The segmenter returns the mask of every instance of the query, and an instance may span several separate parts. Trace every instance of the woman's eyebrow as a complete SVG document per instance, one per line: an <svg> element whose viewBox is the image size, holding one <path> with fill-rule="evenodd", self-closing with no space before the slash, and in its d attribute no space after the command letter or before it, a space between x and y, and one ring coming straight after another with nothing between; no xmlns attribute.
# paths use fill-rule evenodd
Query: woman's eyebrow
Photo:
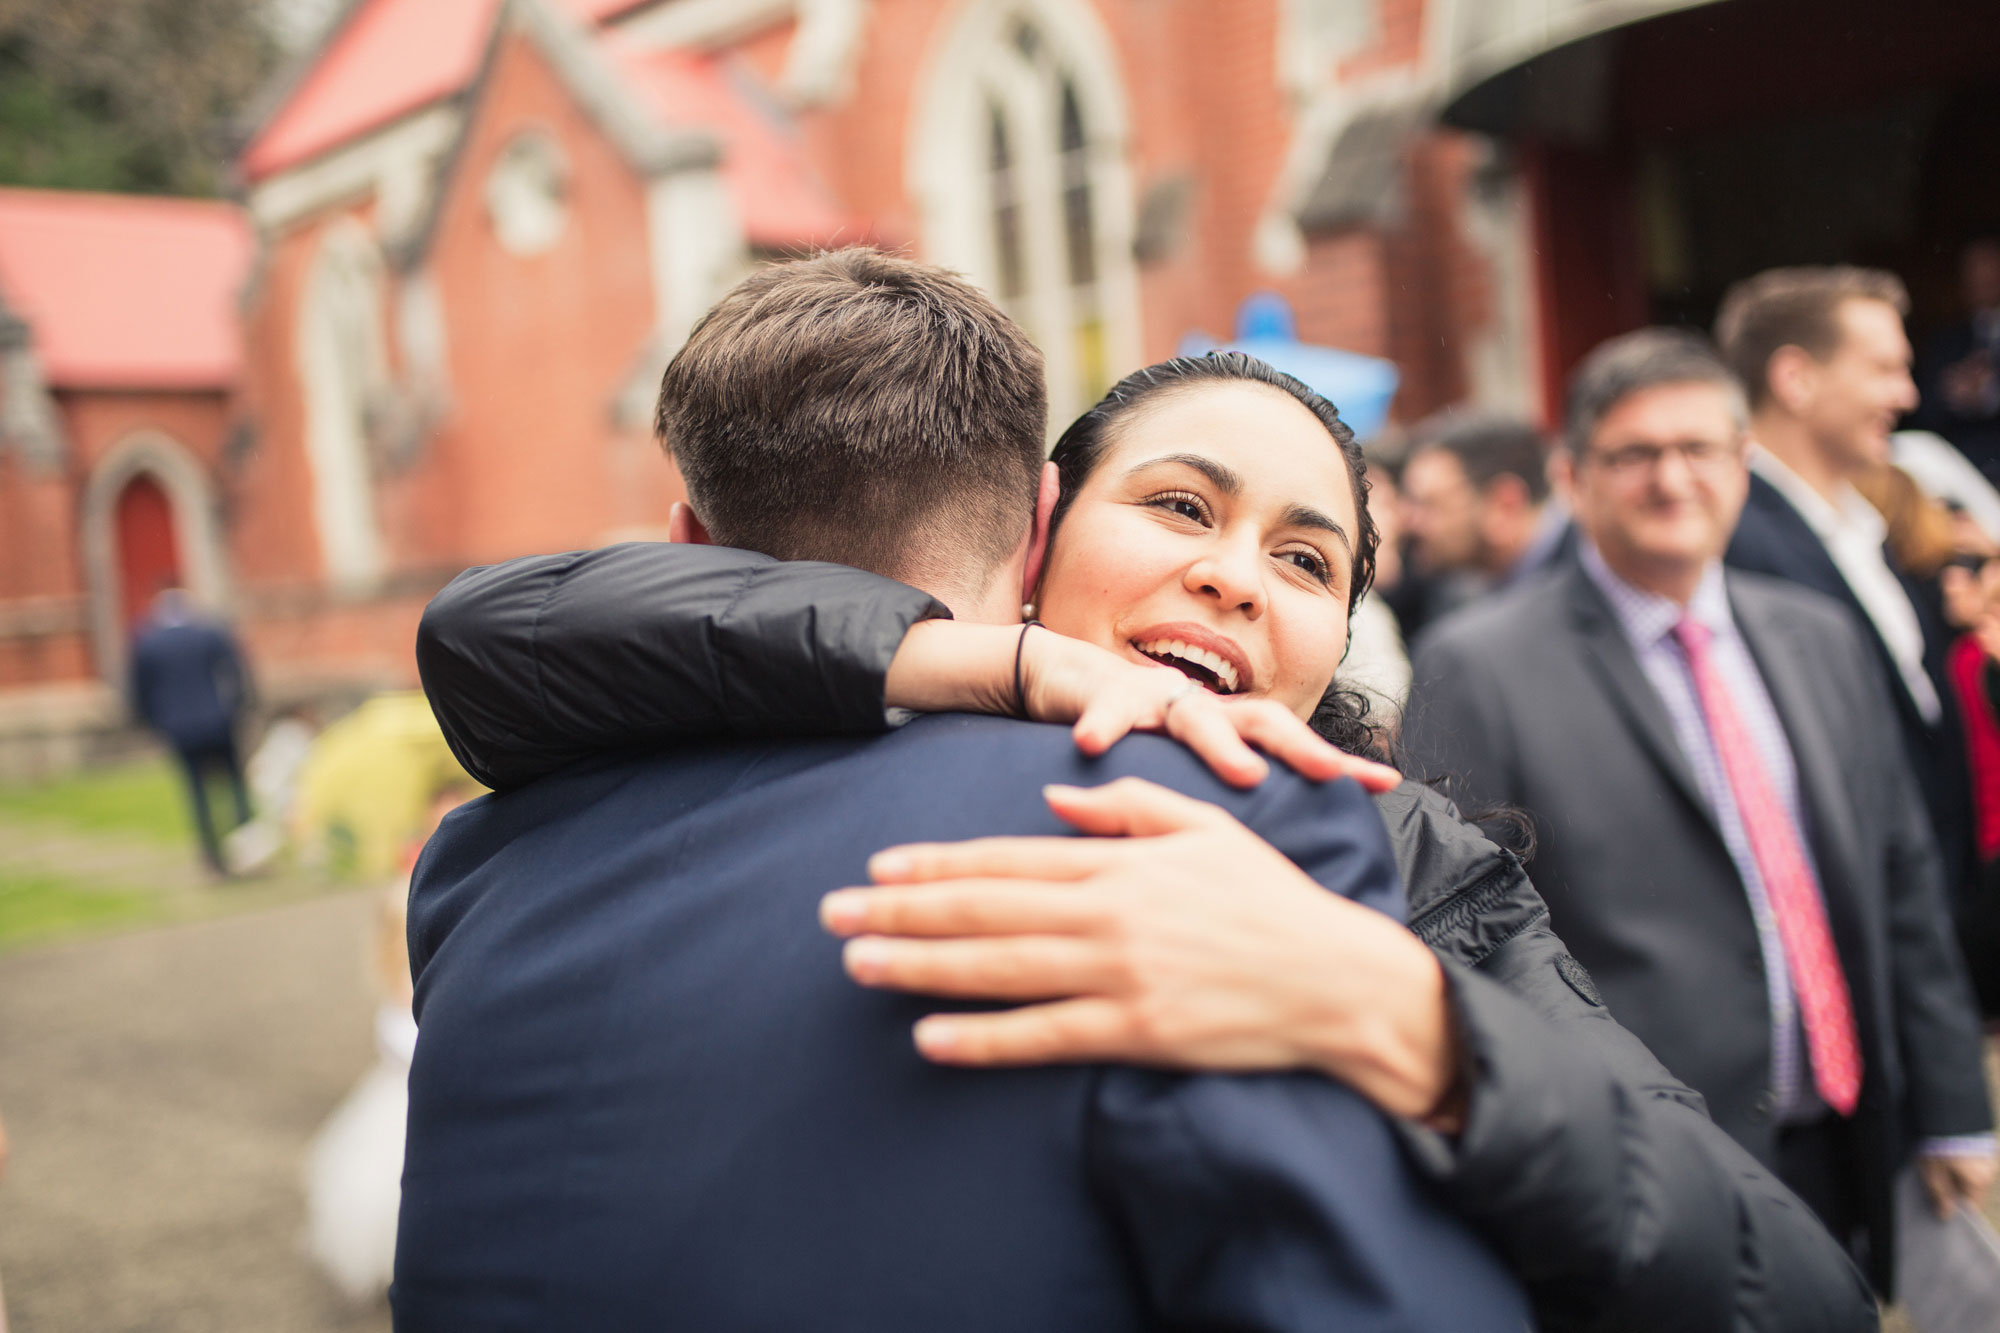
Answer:
<svg viewBox="0 0 2000 1333"><path fill-rule="evenodd" d="M1307 506L1294 504L1287 509L1281 519L1281 526L1305 528L1329 532L1338 538L1352 556L1353 544L1349 534L1334 520L1319 510Z"/></svg>
<svg viewBox="0 0 2000 1333"><path fill-rule="evenodd" d="M1238 474L1212 459L1197 454L1181 453L1151 458L1128 470L1128 477L1162 465L1176 464L1188 467L1201 473L1226 496L1234 497L1242 491L1242 481Z"/></svg>

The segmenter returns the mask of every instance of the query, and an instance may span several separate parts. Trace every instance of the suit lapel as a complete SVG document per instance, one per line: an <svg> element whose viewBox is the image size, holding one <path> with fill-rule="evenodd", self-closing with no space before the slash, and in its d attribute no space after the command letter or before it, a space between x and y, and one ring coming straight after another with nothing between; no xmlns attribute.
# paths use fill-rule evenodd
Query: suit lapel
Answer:
<svg viewBox="0 0 2000 1333"><path fill-rule="evenodd" d="M1714 815L1701 790L1658 693L1646 677L1614 612L1578 561L1572 560L1567 568L1572 618L1584 651L1583 656L1644 748L1705 821L1714 827Z"/></svg>

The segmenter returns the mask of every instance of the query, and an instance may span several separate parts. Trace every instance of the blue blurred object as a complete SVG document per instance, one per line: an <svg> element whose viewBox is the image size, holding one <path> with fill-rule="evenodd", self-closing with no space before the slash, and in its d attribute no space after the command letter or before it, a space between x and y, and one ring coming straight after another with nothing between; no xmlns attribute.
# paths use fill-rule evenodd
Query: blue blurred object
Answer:
<svg viewBox="0 0 2000 1333"><path fill-rule="evenodd" d="M1294 315L1286 299L1275 292L1259 292L1247 297L1239 307L1235 340L1223 345L1199 330L1184 336L1177 350L1180 355L1199 356L1213 350L1239 351L1258 358L1301 381L1334 404L1358 438L1365 441L1382 429L1399 382L1398 370L1387 360L1298 341Z"/></svg>

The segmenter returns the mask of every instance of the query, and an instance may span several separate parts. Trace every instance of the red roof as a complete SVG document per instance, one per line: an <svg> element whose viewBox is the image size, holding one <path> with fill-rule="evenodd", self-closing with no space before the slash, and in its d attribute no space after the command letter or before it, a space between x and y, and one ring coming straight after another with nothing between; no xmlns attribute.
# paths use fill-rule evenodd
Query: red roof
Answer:
<svg viewBox="0 0 2000 1333"><path fill-rule="evenodd" d="M320 53L309 73L247 147L240 162L246 178L254 180L310 158L354 136L377 127L462 89L477 71L499 0L365 0Z"/></svg>
<svg viewBox="0 0 2000 1333"><path fill-rule="evenodd" d="M319 53L309 73L247 147L240 162L245 176L252 181L302 162L357 135L370 131L463 89L477 73L499 0L366 0ZM642 0L559 0L576 18L592 26L636 6Z"/></svg>
<svg viewBox="0 0 2000 1333"><path fill-rule="evenodd" d="M30 325L46 381L58 387L208 389L228 386L236 378L242 357L236 300L252 255L251 229L238 208L221 202L0 188L0 299Z"/></svg>
<svg viewBox="0 0 2000 1333"><path fill-rule="evenodd" d="M697 55L674 49L647 49L623 40L615 32L602 39L601 46L645 107L667 126L707 129L722 141L722 170L751 243L770 248L805 246L855 238L858 227L820 183L790 118L771 104L752 74L727 56Z"/></svg>

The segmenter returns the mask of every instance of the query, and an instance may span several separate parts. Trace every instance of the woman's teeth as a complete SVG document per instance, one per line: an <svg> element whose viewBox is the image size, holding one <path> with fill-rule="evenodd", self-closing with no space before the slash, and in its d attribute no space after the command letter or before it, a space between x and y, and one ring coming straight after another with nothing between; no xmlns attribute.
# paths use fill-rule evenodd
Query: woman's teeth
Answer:
<svg viewBox="0 0 2000 1333"><path fill-rule="evenodd" d="M1199 668L1201 673L1212 680L1195 677L1199 682L1224 694L1233 694L1239 689L1239 675L1236 667L1225 658L1204 648L1169 639L1135 643L1134 647L1142 654L1184 671L1189 666Z"/></svg>

